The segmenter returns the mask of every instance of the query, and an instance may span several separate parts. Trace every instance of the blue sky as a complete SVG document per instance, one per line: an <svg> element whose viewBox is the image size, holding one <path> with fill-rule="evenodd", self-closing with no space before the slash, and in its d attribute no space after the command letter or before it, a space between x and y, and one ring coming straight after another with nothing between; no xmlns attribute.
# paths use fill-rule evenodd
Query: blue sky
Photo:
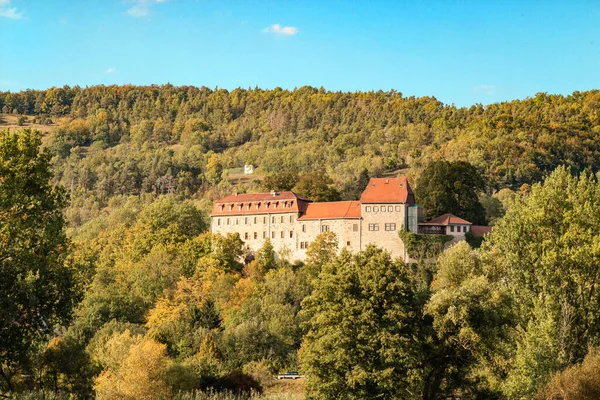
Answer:
<svg viewBox="0 0 600 400"><path fill-rule="evenodd" d="M233 89L237 87L291 88L309 85L338 91L397 90L407 96L434 96L443 102L466 106L534 96L536 92L563 93L600 88L600 1L350 1L298 1L120 0L0 0L0 90L42 89L54 86L109 84L156 84L193 85Z"/></svg>

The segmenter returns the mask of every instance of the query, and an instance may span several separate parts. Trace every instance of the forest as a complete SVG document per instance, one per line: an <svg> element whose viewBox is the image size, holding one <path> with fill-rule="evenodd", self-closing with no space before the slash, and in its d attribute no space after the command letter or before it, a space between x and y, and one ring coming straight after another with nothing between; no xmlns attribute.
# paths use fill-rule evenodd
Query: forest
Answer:
<svg viewBox="0 0 600 400"><path fill-rule="evenodd" d="M600 178L600 91L576 92L569 96L542 94L523 100L459 108L429 98L404 97L400 92L330 92L322 88L226 90L166 85L68 87L0 94L0 397L19 399L420 399L600 399ZM495 227L482 242L461 242L444 250L434 242L419 241L419 262L407 265L374 246L358 254L337 251L336 236L325 232L311 243L304 264L275 253L268 240L260 251L251 255L238 235L221 236L210 233L208 215L215 200L234 191L293 190L317 200L357 199L369 177L407 175L431 218L443 209ZM273 375L296 370L307 378L281 383ZM238 170L246 164L254 164L256 174L244 177Z"/></svg>

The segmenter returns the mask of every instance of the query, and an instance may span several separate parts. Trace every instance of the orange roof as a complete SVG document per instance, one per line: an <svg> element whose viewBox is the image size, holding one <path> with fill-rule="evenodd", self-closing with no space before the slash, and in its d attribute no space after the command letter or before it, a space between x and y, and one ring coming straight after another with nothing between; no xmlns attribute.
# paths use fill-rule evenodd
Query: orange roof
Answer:
<svg viewBox="0 0 600 400"><path fill-rule="evenodd" d="M355 218L360 218L361 214L360 203L357 201L341 201L337 202L329 202L311 203L307 204L305 214L298 220L321 219Z"/></svg>
<svg viewBox="0 0 600 400"><path fill-rule="evenodd" d="M475 237L479 237L483 236L488 233L491 232L492 228L491 226L486 226L472 225L471 228L471 232Z"/></svg>
<svg viewBox="0 0 600 400"><path fill-rule="evenodd" d="M360 199L360 203L403 203L414 204L414 195L405 176L399 178L371 178L366 188L363 192Z"/></svg>
<svg viewBox="0 0 600 400"><path fill-rule="evenodd" d="M227 215L252 214L286 212L303 212L306 207L306 203L311 202L311 200L291 192L276 192L275 195L271 193L241 194L235 194L224 197L216 202L210 216Z"/></svg>
<svg viewBox="0 0 600 400"><path fill-rule="evenodd" d="M452 214L448 213L424 223L419 223L419 225L440 225L444 226L451 225L472 225L471 223Z"/></svg>

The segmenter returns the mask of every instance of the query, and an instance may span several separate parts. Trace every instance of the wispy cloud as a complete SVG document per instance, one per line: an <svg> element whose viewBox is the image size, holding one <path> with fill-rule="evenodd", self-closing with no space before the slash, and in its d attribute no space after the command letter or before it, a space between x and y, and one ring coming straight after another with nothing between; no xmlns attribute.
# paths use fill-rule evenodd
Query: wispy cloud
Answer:
<svg viewBox="0 0 600 400"><path fill-rule="evenodd" d="M125 11L130 16L137 18L145 17L149 15L151 8L154 4L166 2L168 0L130 0L134 4Z"/></svg>
<svg viewBox="0 0 600 400"><path fill-rule="evenodd" d="M112 67L107 69L106 68L105 73L112 73L116 72L116 68Z"/></svg>
<svg viewBox="0 0 600 400"><path fill-rule="evenodd" d="M22 19L24 14L22 11L18 11L16 7L11 7L11 0L0 0L0 17L3 17L11 19Z"/></svg>
<svg viewBox="0 0 600 400"><path fill-rule="evenodd" d="M481 84L473 87L472 91L477 94L490 95L495 94L497 91L497 87L494 85L485 84Z"/></svg>
<svg viewBox="0 0 600 400"><path fill-rule="evenodd" d="M261 32L267 33L271 33L285 35L293 35L297 34L300 30L296 27L290 26L282 26L279 24L274 24L261 30Z"/></svg>

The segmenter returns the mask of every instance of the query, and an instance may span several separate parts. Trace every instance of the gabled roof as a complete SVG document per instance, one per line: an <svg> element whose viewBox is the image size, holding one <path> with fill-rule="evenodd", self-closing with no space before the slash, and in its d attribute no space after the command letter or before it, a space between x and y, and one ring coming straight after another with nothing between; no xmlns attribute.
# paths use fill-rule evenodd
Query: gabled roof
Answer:
<svg viewBox="0 0 600 400"><path fill-rule="evenodd" d="M371 178L367 186L363 192L360 199L360 203L401 203L414 204L414 195L405 176L399 178Z"/></svg>
<svg viewBox="0 0 600 400"><path fill-rule="evenodd" d="M479 237L483 236L488 233L492 231L492 226L488 226L472 225L471 228L471 232L475 237Z"/></svg>
<svg viewBox="0 0 600 400"><path fill-rule="evenodd" d="M473 225L469 222L452 214L448 213L424 223L419 223L419 225L436 225L440 226L457 225Z"/></svg>
<svg viewBox="0 0 600 400"><path fill-rule="evenodd" d="M210 216L229 215L259 214L266 213L283 213L292 212L296 213L305 211L306 204L313 201L290 191L286 192L257 193L253 194L235 194L224 197L216 202Z"/></svg>
<svg viewBox="0 0 600 400"><path fill-rule="evenodd" d="M356 219L361 217L360 203L357 201L341 201L337 202L320 202L307 204L305 214L298 219L300 220L323 219L357 218Z"/></svg>

